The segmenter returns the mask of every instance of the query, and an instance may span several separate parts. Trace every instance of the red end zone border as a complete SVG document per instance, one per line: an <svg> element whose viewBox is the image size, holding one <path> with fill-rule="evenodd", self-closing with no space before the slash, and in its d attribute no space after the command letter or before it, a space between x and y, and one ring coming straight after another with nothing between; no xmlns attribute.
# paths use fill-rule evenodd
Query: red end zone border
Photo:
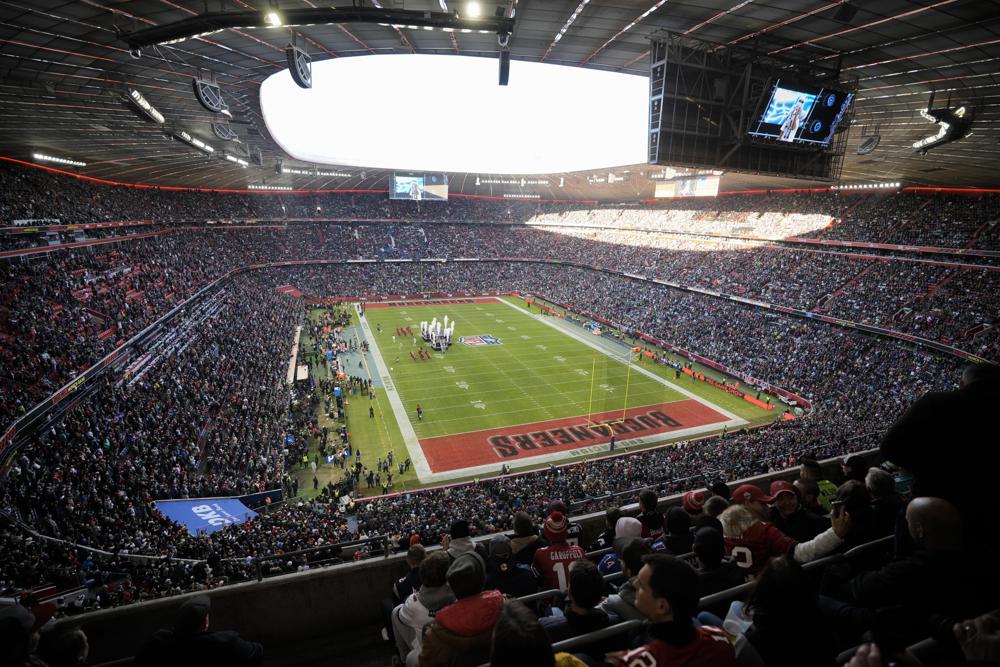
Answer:
<svg viewBox="0 0 1000 667"><path fill-rule="evenodd" d="M610 435L606 426L596 428L588 425L586 415L568 418L427 438L419 441L431 471L437 473L455 471L476 466L520 462L533 457L559 453L569 453L577 449L610 443ZM730 421L730 418L693 399L686 399L662 404L628 409L624 420L612 425L618 442L645 436L653 436ZM591 416L592 422L621 419L620 410Z"/></svg>

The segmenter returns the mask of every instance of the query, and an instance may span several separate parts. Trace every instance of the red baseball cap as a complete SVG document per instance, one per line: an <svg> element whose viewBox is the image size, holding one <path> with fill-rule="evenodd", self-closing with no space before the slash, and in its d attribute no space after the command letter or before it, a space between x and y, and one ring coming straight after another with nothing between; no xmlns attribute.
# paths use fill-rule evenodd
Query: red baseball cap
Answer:
<svg viewBox="0 0 1000 667"><path fill-rule="evenodd" d="M759 488L751 484L745 484L738 487L733 491L731 499L734 504L744 504L750 501L759 501L765 503L769 503L773 502L773 497L765 495Z"/></svg>
<svg viewBox="0 0 1000 667"><path fill-rule="evenodd" d="M778 480L771 483L769 490L773 499L777 499L780 494L785 493L790 493L798 497L797 491L793 484L790 482L782 480Z"/></svg>

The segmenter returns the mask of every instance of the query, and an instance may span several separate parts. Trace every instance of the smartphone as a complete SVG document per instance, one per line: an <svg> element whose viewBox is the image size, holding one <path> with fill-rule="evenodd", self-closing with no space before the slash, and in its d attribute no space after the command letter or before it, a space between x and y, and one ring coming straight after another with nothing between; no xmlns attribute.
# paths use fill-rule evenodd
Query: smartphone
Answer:
<svg viewBox="0 0 1000 667"><path fill-rule="evenodd" d="M840 516L843 511L844 501L840 500L832 500L831 503L831 513L835 516Z"/></svg>

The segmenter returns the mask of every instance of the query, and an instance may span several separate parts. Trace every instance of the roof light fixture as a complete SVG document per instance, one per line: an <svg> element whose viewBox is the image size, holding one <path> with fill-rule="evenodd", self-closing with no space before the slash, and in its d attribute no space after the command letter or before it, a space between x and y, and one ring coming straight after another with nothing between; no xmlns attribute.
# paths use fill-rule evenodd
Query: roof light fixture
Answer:
<svg viewBox="0 0 1000 667"><path fill-rule="evenodd" d="M159 124L163 124L165 120L164 116L136 89L129 89L127 99L136 110L140 112L143 117Z"/></svg>
<svg viewBox="0 0 1000 667"><path fill-rule="evenodd" d="M207 154L212 154L216 151L212 146L204 142L198 138L191 135L185 131L181 131L174 135L174 136Z"/></svg>
<svg viewBox="0 0 1000 667"><path fill-rule="evenodd" d="M87 166L87 163L67 158L58 157L40 153L33 153L32 156L34 160L45 162L51 162L70 166L81 167Z"/></svg>

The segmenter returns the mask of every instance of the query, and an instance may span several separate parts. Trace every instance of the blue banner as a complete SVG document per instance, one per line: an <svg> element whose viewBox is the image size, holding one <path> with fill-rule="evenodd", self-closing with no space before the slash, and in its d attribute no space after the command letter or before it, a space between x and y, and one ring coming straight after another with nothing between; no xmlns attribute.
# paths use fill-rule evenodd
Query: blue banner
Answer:
<svg viewBox="0 0 1000 667"><path fill-rule="evenodd" d="M189 533L194 536L206 533L213 533L229 525L239 524L258 516L239 500L232 498L202 498L204 499L163 500L155 501L156 508L166 517L186 527Z"/></svg>

